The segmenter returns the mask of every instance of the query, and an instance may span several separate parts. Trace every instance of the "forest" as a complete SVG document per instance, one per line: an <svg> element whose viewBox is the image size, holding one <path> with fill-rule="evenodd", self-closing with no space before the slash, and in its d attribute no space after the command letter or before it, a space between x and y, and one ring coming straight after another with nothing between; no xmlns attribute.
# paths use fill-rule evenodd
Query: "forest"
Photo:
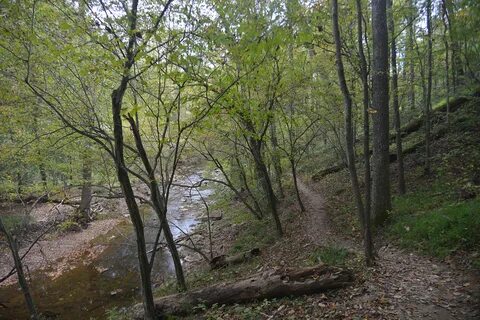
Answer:
<svg viewBox="0 0 480 320"><path fill-rule="evenodd" d="M227 320L322 319L480 319L480 2L476 0L0 0L0 320L27 319L223 319Z"/></svg>

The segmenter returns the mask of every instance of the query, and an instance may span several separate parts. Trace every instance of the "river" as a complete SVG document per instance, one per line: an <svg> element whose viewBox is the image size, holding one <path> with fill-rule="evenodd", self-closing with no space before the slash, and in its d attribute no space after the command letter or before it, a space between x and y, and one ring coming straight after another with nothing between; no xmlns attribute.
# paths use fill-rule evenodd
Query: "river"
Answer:
<svg viewBox="0 0 480 320"><path fill-rule="evenodd" d="M117 307L131 305L140 299L138 264L135 238L133 232L133 226L129 223L125 223L118 226L113 230L106 234L99 235L94 241L99 243L106 244L106 249L92 261L86 263L82 262L83 256L76 266L53 280L47 277L45 271L32 272L30 286L36 304L39 311L49 318L78 320L82 319L105 319L107 310ZM177 238L185 232L191 232L198 223L198 217L202 215L204 211L202 199L195 191L190 192L180 187L173 187L170 194L168 216L173 235ZM28 313L26 309L23 296L16 283L10 286L0 288L0 320L23 319L28 319ZM152 281L155 287L174 276L174 269L172 260L165 248L157 253L152 274ZM147 244L154 242L159 223L157 218L148 207L142 205L142 211L145 215L145 235ZM199 172L180 180L179 184L189 185L201 179ZM205 199L213 193L213 189L203 188L199 191Z"/></svg>

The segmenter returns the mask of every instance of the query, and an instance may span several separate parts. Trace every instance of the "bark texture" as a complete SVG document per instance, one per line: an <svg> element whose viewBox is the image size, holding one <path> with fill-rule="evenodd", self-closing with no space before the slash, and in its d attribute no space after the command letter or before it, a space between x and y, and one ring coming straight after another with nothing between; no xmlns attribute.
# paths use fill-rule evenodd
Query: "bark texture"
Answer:
<svg viewBox="0 0 480 320"><path fill-rule="evenodd" d="M351 183L358 214L362 229L364 228L365 222L364 210L355 163L354 140L353 134L352 111L352 101L350 93L347 86L341 52L342 45L338 20L338 0L332 0L332 19L333 33L335 42L336 54L336 63L338 76L341 90L343 95L344 105L345 128L347 165L349 170ZM373 255L366 251L366 255L369 259L373 257Z"/></svg>
<svg viewBox="0 0 480 320"><path fill-rule="evenodd" d="M155 299L155 305L157 309L167 314L186 314L194 311L193 308L200 304L207 306L215 304L226 304L243 303L255 300L277 298L287 296L295 296L318 293L333 289L345 287L351 284L353 280L353 274L349 271L324 265L320 265L312 268L288 270L282 272L274 271L259 273L245 279L232 283L222 283L184 293L167 296ZM140 306L136 306L134 311L135 319L142 319L143 315Z"/></svg>
<svg viewBox="0 0 480 320"><path fill-rule="evenodd" d="M372 174L373 178L372 191L372 214L376 225L382 224L387 218L388 212L391 208L389 157L389 110L388 77L388 37L387 28L386 5L386 0L372 0L372 7L373 52L372 79L372 86L373 132L373 139Z"/></svg>
<svg viewBox="0 0 480 320"><path fill-rule="evenodd" d="M362 82L363 99L363 116L364 120L363 127L364 132L363 143L365 174L365 197L364 220L364 224L363 235L366 260L367 265L372 265L374 258L374 249L371 228L371 176L370 172L371 168L370 163L370 139L369 116L368 110L370 105L367 64L363 46L363 18L361 0L356 0L357 18L357 38L360 61L360 74Z"/></svg>
<svg viewBox="0 0 480 320"><path fill-rule="evenodd" d="M393 96L394 126L396 134L396 148L397 154L398 176L398 189L400 196L406 193L406 189L402 148L402 139L400 130L401 128L400 111L398 91L398 82L397 59L397 55L394 20L392 9L392 4L393 0L387 0L388 6L388 21L390 37L391 60L392 88L391 92Z"/></svg>
<svg viewBox="0 0 480 320"><path fill-rule="evenodd" d="M426 102L424 108L424 119L425 123L424 127L425 131L425 159L424 170L426 175L430 174L431 170L431 166L430 162L431 154L430 146L431 140L430 134L431 128L430 129L431 123L430 119L431 103L432 77L432 36L431 15L432 5L431 0L427 0L426 4L427 18L427 80Z"/></svg>
<svg viewBox="0 0 480 320"><path fill-rule="evenodd" d="M30 314L30 318L34 320L40 319L36 308L31 294L29 288L23 269L23 265L21 259L18 252L18 248L16 240L11 234L5 227L0 217L0 233L4 234L7 240L8 245L12 254L14 262L16 273L17 271L18 282L21 289L23 293L26 304Z"/></svg>

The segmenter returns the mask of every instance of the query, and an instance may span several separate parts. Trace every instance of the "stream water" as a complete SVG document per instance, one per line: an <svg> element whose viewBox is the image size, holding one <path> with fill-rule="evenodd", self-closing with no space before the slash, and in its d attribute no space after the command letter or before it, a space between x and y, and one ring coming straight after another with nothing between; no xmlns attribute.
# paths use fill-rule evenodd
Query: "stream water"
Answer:
<svg viewBox="0 0 480 320"><path fill-rule="evenodd" d="M32 272L30 286L37 307L46 317L54 319L106 319L106 310L131 304L138 300L140 295L138 265L136 244L132 225L127 222L118 226L107 234L99 235L94 241L100 244L106 244L106 249L92 261L85 264L82 260L87 257L80 257L77 265L72 269L63 273L57 278L53 280L48 278L45 271ZM192 231L198 222L198 218L204 212L202 197L206 199L214 190L201 188L202 198L196 191L190 191L177 187L173 187L170 194L168 216L172 232L175 238ZM0 288L0 320L28 319L28 313L26 309L23 296L16 283L10 286ZM152 280L155 286L161 284L165 278L174 276L174 269L172 260L165 248L157 253L152 274ZM159 223L157 216L144 206L143 211L145 215L145 236L149 249L155 239ZM192 184L201 178L199 174L195 174L182 179L179 184Z"/></svg>

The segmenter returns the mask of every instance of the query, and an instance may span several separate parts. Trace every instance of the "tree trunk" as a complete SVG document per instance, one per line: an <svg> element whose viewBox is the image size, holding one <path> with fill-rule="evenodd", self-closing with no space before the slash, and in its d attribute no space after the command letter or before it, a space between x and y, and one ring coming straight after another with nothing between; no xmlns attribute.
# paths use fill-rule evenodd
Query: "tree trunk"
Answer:
<svg viewBox="0 0 480 320"><path fill-rule="evenodd" d="M393 0L387 0L388 6L388 16L391 50L392 88L393 100L394 122L394 126L396 134L396 140L398 172L398 186L399 194L401 195L405 194L406 190L405 180L404 173L404 166L402 148L401 125L400 112L399 108L398 87L397 55L395 34L395 30L392 4Z"/></svg>
<svg viewBox="0 0 480 320"><path fill-rule="evenodd" d="M282 169L278 152L279 148L278 149L278 144L275 119L273 118L272 117L270 128L270 136L272 147L272 160L275 173L275 182L276 182L280 197L282 200L285 196L282 181Z"/></svg>
<svg viewBox="0 0 480 320"><path fill-rule="evenodd" d="M391 202L389 172L389 106L388 83L388 39L386 13L386 0L372 0L373 56L372 83L373 97L372 95L373 123L373 154L372 158L373 170L372 209L374 220L377 225L383 224L387 218L388 211L391 209Z"/></svg>
<svg viewBox="0 0 480 320"><path fill-rule="evenodd" d="M37 141L40 140L40 136L38 132L38 126L39 108L38 103L39 105L40 101L36 101L33 105L33 113L32 111L33 119L33 130L34 136ZM45 191L47 191L47 176L45 168L45 166L41 161L38 166L40 176L44 190ZM38 155L41 160L43 158L39 150L37 155Z"/></svg>
<svg viewBox="0 0 480 320"><path fill-rule="evenodd" d="M424 108L425 132L425 157L424 170L427 175L431 173L431 166L430 161L431 155L430 144L431 140L430 133L430 127L431 123L430 118L431 102L432 80L432 36L431 15L431 11L432 7L431 0L427 0L426 6L427 18L427 37L428 41L427 46L427 81L426 102Z"/></svg>
<svg viewBox="0 0 480 320"><path fill-rule="evenodd" d="M143 222L141 216L134 194L124 159L123 147L123 132L121 114L122 101L128 81L128 77L124 77L121 84L118 89L114 90L112 94L112 111L114 127L115 159L118 179L122 189L125 201L127 205L136 236L137 248L141 281L142 296L145 319L151 320L155 320L155 309L153 301L153 295L152 291L150 270L148 258L146 251L146 247Z"/></svg>
<svg viewBox="0 0 480 320"><path fill-rule="evenodd" d="M7 242L12 254L16 271L17 272L18 282L22 291L30 314L30 318L35 320L40 319L37 312L34 302L29 289L28 284L23 271L23 265L20 257L18 253L18 249L17 245L16 240L5 227L1 218L0 219L0 233L4 234L7 240Z"/></svg>
<svg viewBox="0 0 480 320"><path fill-rule="evenodd" d="M89 218L91 201L92 197L92 163L89 152L86 149L83 154L82 171L82 187L80 204L78 210L78 211L84 218L88 220Z"/></svg>
<svg viewBox="0 0 480 320"><path fill-rule="evenodd" d="M140 157L148 176L149 182L148 186L150 190L152 204L162 226L166 243L172 257L174 263L178 287L182 291L187 289L183 270L179 254L169 225L167 221L167 200L160 192L159 186L155 176L154 170L149 160L145 149L143 143L137 123L131 116L127 116L127 120L129 121L131 129L133 133L137 149Z"/></svg>
<svg viewBox="0 0 480 320"><path fill-rule="evenodd" d="M155 303L157 310L161 310L168 314L186 314L194 311L194 307L200 305L207 306L239 303L291 296L297 296L317 293L339 288L345 287L351 284L353 280L353 276L351 272L337 268L321 265L312 268L288 270L284 271L270 271L256 274L246 279L230 283L222 283L184 293L167 296L156 299ZM142 314L141 309L137 305L134 309L134 319L142 319Z"/></svg>
<svg viewBox="0 0 480 320"><path fill-rule="evenodd" d="M347 163L350 175L350 179L352 184L352 188L360 222L362 227L363 232L365 229L365 216L355 163L353 128L352 121L352 103L351 96L346 83L343 63L341 53L342 46L338 20L338 0L332 0L332 17L333 33L335 42L337 71L341 90L343 95L345 111L344 109L346 140L346 147ZM373 257L368 241L364 241L365 254L367 263L371 264Z"/></svg>
<svg viewBox="0 0 480 320"><path fill-rule="evenodd" d="M413 0L409 0L409 4L411 11L408 18L408 32L407 47L408 57L409 55L408 64L408 69L409 67L408 76L409 80L408 89L408 97L410 109L415 109L415 71L414 56L413 58L414 53L415 29L415 24L414 24L416 12L416 8Z"/></svg>
<svg viewBox="0 0 480 320"><path fill-rule="evenodd" d="M300 190L299 192L298 183L297 172L296 168L295 161L294 159L290 159L290 163L295 190L298 203L301 210L301 212L306 212L305 207L301 199Z"/></svg>
<svg viewBox="0 0 480 320"><path fill-rule="evenodd" d="M445 75L446 97L446 105L447 103L446 119L447 125L449 125L450 107L450 99L449 66L449 44L447 34L449 32L448 21L449 21L447 7L446 0L442 0L442 18L444 26L444 34L443 34L445 49Z"/></svg>
<svg viewBox="0 0 480 320"><path fill-rule="evenodd" d="M283 232L280 219L278 214L277 205L277 200L274 193L270 177L262 155L262 142L251 136L250 141L250 148L254 159L255 165L255 170L257 175L260 180L261 186L267 198L268 205L272 215L275 223L278 236L283 237Z"/></svg>
<svg viewBox="0 0 480 320"><path fill-rule="evenodd" d="M130 78L130 71L135 61L134 48L135 48L136 36L133 31L137 29L137 16L138 0L133 0L129 16L129 29L131 34L128 41L128 45L126 51L126 59L124 63L124 72L118 88L113 91L111 95L112 103L112 111L114 142L114 157L118 180L122 189L124 197L134 229L136 239L139 264L139 269L141 277L141 287L144 317L146 320L153 320L157 318L153 299L151 282L150 267L146 249L143 221L137 204L125 161L124 152L124 143L121 110L123 100Z"/></svg>
<svg viewBox="0 0 480 320"><path fill-rule="evenodd" d="M357 38L360 60L360 73L363 89L363 115L364 121L363 128L364 132L363 143L365 179L365 197L364 222L363 236L364 240L364 246L367 265L372 265L374 258L374 249L371 231L371 224L370 220L371 212L371 198L370 149L369 142L370 138L369 119L369 114L368 110L370 106L370 102L368 80L367 64L363 46L363 18L361 0L356 0L357 16Z"/></svg>

